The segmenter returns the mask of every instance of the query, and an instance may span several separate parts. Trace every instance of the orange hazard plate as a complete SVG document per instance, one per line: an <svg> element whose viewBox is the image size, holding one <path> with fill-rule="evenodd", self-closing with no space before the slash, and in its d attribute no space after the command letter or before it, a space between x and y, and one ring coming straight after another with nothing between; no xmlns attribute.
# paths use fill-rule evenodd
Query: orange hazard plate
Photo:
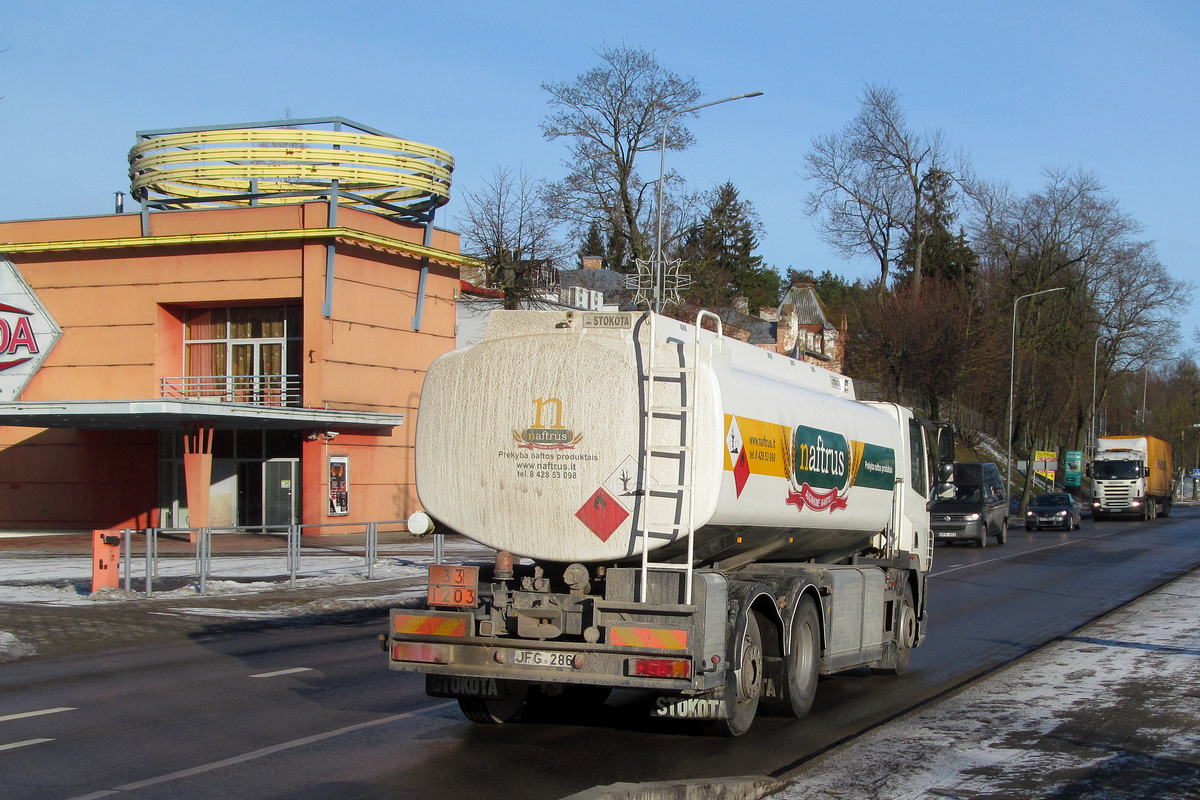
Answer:
<svg viewBox="0 0 1200 800"><path fill-rule="evenodd" d="M477 602L477 590L479 567L473 566L430 565L429 572L428 605L435 606L474 607Z"/></svg>

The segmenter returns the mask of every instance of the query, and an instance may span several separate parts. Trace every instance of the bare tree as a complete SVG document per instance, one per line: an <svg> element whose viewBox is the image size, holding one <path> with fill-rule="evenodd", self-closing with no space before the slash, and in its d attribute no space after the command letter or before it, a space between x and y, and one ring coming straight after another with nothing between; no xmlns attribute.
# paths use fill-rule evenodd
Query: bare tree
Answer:
<svg viewBox="0 0 1200 800"><path fill-rule="evenodd" d="M1102 403L1113 374L1171 357L1179 337L1178 314L1192 288L1187 282L1174 279L1158 260L1152 243L1139 240L1140 226L1123 212L1094 175L1085 171L1050 170L1046 187L1025 197L1014 197L1004 186L973 184L968 188L979 209L973 228L976 250L987 265L997 324L1012 312L1014 297L1062 286L1066 291L1031 300L1018 306L1016 365L1017 397L1014 407L1014 435L1019 439L1023 423L1039 429L1043 435L1069 444L1084 441L1092 396L1093 361L1095 365L1098 400ZM1061 367L1053 378L1045 364ZM1027 368L1039 364L1036 375Z"/></svg>
<svg viewBox="0 0 1200 800"><path fill-rule="evenodd" d="M839 132L816 137L806 158L806 176L819 184L806 198L807 213L817 217L823 238L845 256L873 255L880 265L880 290L886 288L890 265L895 259L898 245L909 247L912 264L911 284L918 292L922 275L922 251L930 229L924 222L930 213L927 184L950 173L946 166L945 146L940 131L925 136L909 129L896 92L889 88L867 86L858 115Z"/></svg>
<svg viewBox="0 0 1200 800"><path fill-rule="evenodd" d="M522 169L515 172L506 167L497 166L483 188L464 198L464 214L459 222L467 249L485 261L487 286L504 291L504 308L517 308L521 301L537 295L544 286L540 276L557 265L566 254L566 246L555 238L555 224L541 198L541 184L533 179Z"/></svg>
<svg viewBox="0 0 1200 800"><path fill-rule="evenodd" d="M623 46L606 47L598 53L604 64L579 75L574 82L546 83L541 87L550 94L550 104L554 109L541 126L546 139L567 139L571 153L566 162L568 177L549 186L545 196L558 217L569 224L580 239L592 224L626 241L625 251L633 258L649 259L653 249L650 237L655 182L642 179L635 166L638 154L659 150L663 123L670 114L695 103L700 94L694 79L681 77L661 66L652 53ZM694 139L678 117L667 127L665 147L674 150L686 149ZM664 212L683 207L681 200L666 200ZM665 219L678 218L680 214L666 214ZM675 175L669 175L667 183L675 182ZM683 227L677 222L671 229Z"/></svg>

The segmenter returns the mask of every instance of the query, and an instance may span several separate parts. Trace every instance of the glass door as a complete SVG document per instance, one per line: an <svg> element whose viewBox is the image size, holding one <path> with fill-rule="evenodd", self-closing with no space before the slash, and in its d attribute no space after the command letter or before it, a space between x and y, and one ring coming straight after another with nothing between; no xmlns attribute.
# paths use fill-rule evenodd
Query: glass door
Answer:
<svg viewBox="0 0 1200 800"><path fill-rule="evenodd" d="M263 524L267 526L284 526L294 524L299 520L300 509L299 474L299 461L291 459L274 459L265 462L263 466Z"/></svg>

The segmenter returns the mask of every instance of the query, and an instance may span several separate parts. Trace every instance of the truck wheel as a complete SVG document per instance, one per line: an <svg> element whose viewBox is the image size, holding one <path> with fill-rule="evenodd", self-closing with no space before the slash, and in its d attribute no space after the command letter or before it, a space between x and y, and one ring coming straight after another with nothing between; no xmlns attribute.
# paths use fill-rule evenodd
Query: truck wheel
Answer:
<svg viewBox="0 0 1200 800"><path fill-rule="evenodd" d="M734 698L729 718L716 720L706 725L704 731L709 735L728 737L738 736L748 731L755 718L760 699L763 670L763 653L760 626L756 612L750 611L747 616L746 628L743 637L740 667L727 673L725 696Z"/></svg>
<svg viewBox="0 0 1200 800"><path fill-rule="evenodd" d="M1008 519L1005 518L996 537L999 545L1006 544L1008 524Z"/></svg>
<svg viewBox="0 0 1200 800"><path fill-rule="evenodd" d="M814 702L819 678L820 648L820 624L817 608L811 597L805 597L801 602L793 619L792 632L792 647L787 659L786 702L785 709L791 716L802 717L808 714Z"/></svg>
<svg viewBox="0 0 1200 800"><path fill-rule="evenodd" d="M462 713L472 722L483 724L500 724L513 721L524 707L528 692L528 684L520 681L497 680L501 697L494 699L459 697L458 702Z"/></svg>
<svg viewBox="0 0 1200 800"><path fill-rule="evenodd" d="M978 546L982 548L987 546L987 542L989 535L989 531L985 524L982 534L976 541Z"/></svg>
<svg viewBox="0 0 1200 800"><path fill-rule="evenodd" d="M915 610L915 605L911 586L906 583L900 601L895 638L896 657L894 666L887 668L879 668L872 670L877 674L895 676L903 675L907 672L912 652L917 640L917 620Z"/></svg>

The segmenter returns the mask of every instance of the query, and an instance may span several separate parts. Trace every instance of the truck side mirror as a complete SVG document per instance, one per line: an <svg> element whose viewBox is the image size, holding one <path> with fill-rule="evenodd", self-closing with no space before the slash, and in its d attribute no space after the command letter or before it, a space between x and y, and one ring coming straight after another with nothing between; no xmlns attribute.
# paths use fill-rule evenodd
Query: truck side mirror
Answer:
<svg viewBox="0 0 1200 800"><path fill-rule="evenodd" d="M944 463L952 463L955 459L955 452L954 427L948 424L944 424L939 427L937 431L936 444L938 461Z"/></svg>
<svg viewBox="0 0 1200 800"><path fill-rule="evenodd" d="M938 465L936 473L937 484L948 484L953 481L954 471L954 466L953 462L943 462Z"/></svg>
<svg viewBox="0 0 1200 800"><path fill-rule="evenodd" d="M1085 468L1085 477L1092 478L1092 466L1090 462Z"/></svg>

